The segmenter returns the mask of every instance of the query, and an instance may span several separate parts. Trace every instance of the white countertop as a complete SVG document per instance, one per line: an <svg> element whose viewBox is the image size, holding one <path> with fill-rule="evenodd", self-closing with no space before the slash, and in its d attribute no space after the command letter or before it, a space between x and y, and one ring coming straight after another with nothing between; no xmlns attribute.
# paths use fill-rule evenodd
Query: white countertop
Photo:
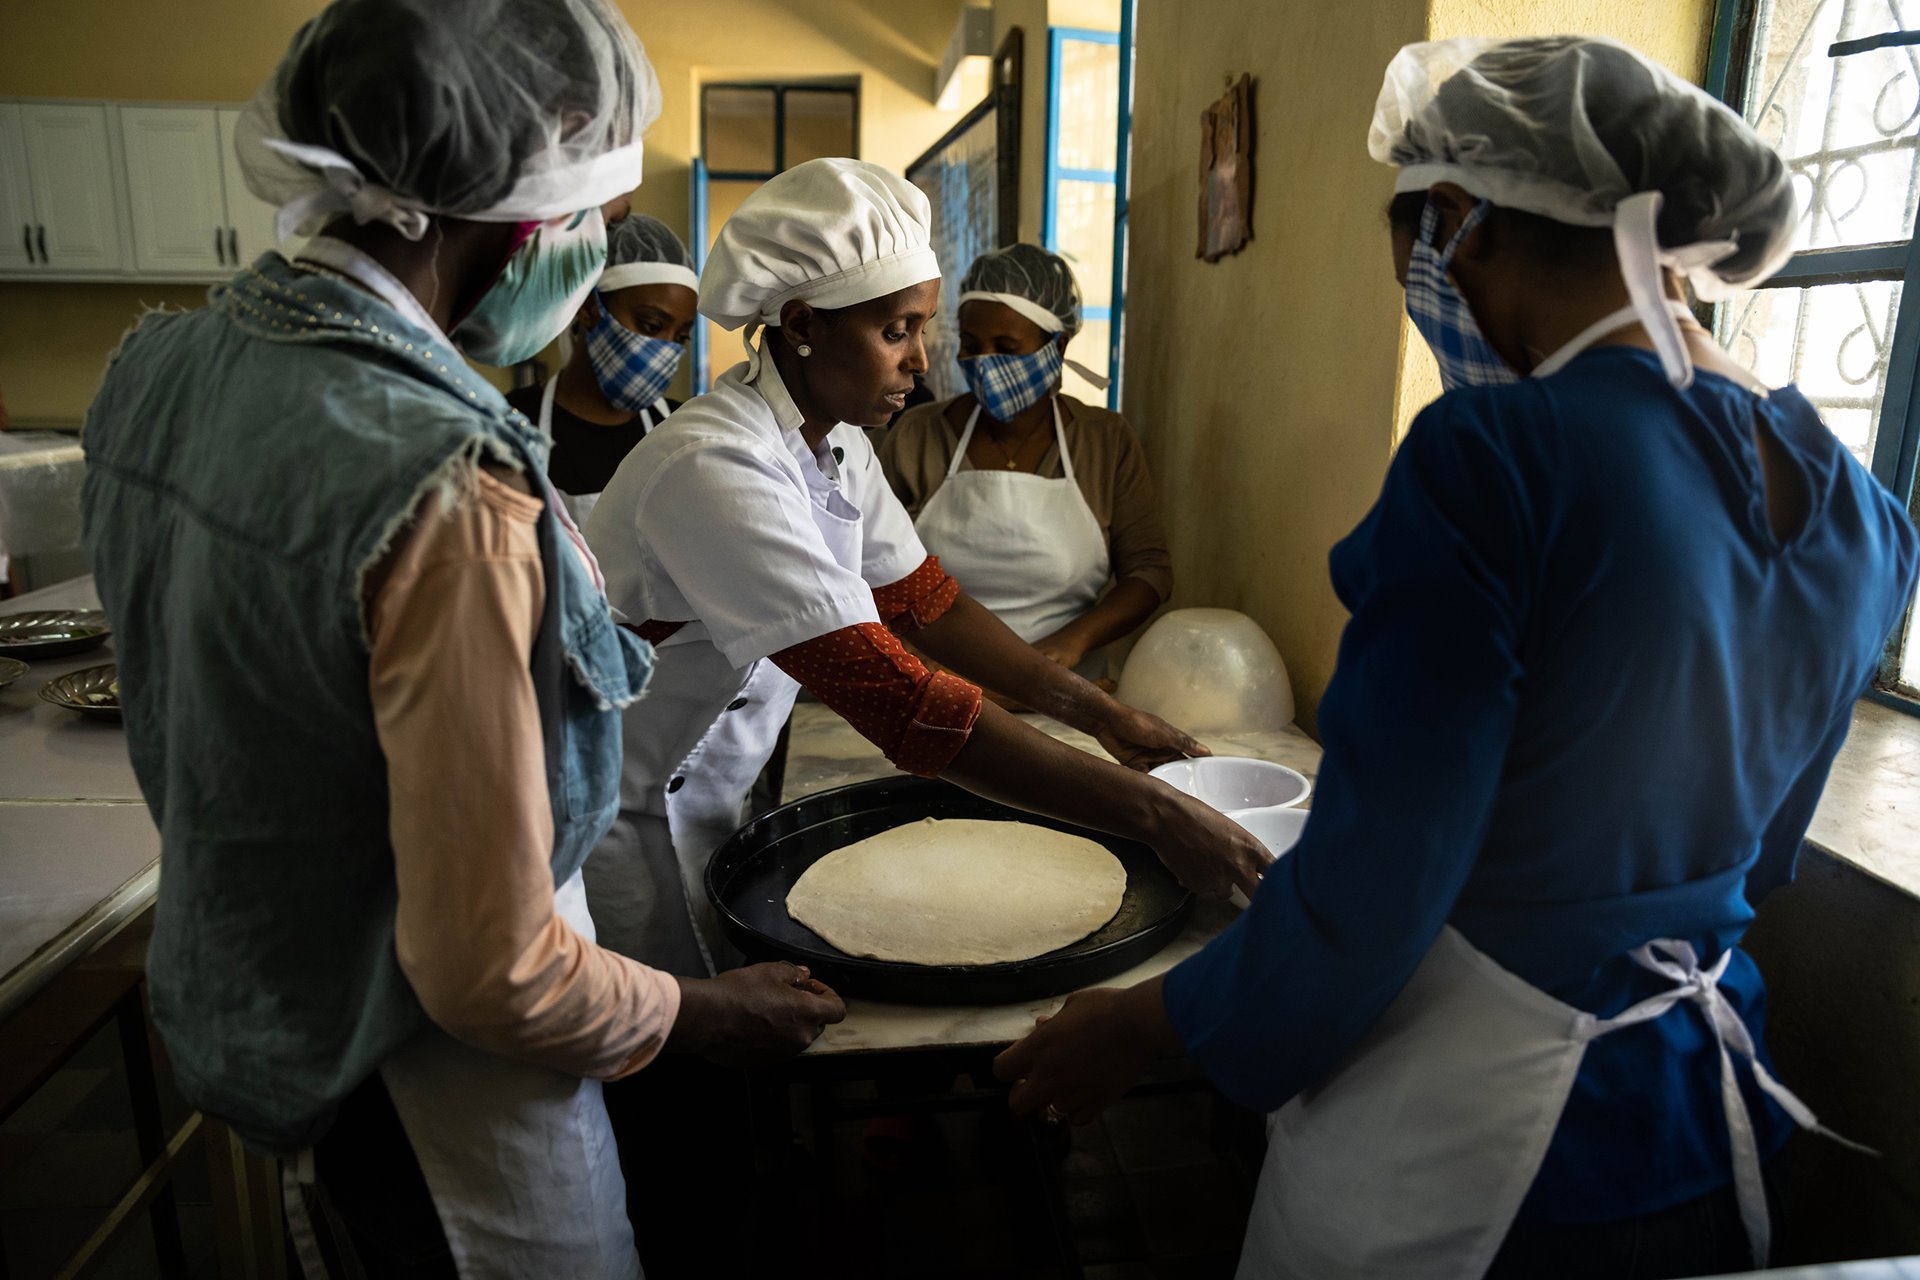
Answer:
<svg viewBox="0 0 1920 1280"><path fill-rule="evenodd" d="M113 661L110 645L73 657L31 661L29 673L0 691L0 1018L12 1013L76 958L84 954L151 901L157 881L159 838L137 787L120 725L77 716L38 699L38 688L53 676ZM90 579L78 579L0 603L0 613L66 608L89 609L100 605Z"/></svg>
<svg viewBox="0 0 1920 1280"><path fill-rule="evenodd" d="M847 1019L827 1030L806 1053L809 1057L934 1048L984 1047L1008 1043L1030 1032L1037 1016L1058 1010L1066 996L1002 1006L929 1006L896 1004L849 998ZM878 751L836 714L818 703L801 703L793 712L782 798L787 803L816 792L897 773ZM1234 919L1237 909L1222 903L1197 903L1185 929L1154 957L1099 985L1124 987L1160 975L1200 949ZM1313 778L1317 773L1320 747L1296 726L1277 733L1202 736L1216 754L1250 756L1288 765ZM1105 756L1094 740L1046 717L1027 715L1028 722L1066 743Z"/></svg>

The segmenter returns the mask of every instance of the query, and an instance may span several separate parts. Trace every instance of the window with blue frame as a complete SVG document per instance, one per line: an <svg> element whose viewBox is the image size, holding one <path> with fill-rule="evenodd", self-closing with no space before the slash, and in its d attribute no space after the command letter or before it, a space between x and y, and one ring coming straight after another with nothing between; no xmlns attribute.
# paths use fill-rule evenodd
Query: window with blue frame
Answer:
<svg viewBox="0 0 1920 1280"><path fill-rule="evenodd" d="M1744 116L1786 158L1802 208L1793 258L1767 285L1723 300L1716 309L1715 335L1733 355L1771 385L1794 383L1818 408L1844 445L1912 508L1920 434L1920 287L1905 287L1920 276L1920 245L1915 226L1920 180L1920 31L1905 31L1898 0L1720 0L1708 86ZM1879 684L1881 697L1911 711L1920 708L1920 640L1912 607L1890 641Z"/></svg>
<svg viewBox="0 0 1920 1280"><path fill-rule="evenodd" d="M1044 246L1062 255L1073 267L1083 298L1083 328L1071 347L1074 360L1110 377L1110 332L1119 300L1115 297L1116 207L1121 150L1121 37L1115 32L1058 27L1049 29L1047 138L1043 235ZM1118 405L1118 383L1105 392L1095 389L1070 368L1064 375L1063 390L1087 402Z"/></svg>

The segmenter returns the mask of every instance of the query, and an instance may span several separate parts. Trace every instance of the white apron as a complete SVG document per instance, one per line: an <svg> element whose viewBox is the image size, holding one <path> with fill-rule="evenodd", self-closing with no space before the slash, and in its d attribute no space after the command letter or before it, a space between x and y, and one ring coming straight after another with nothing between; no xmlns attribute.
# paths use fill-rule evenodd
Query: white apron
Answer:
<svg viewBox="0 0 1920 1280"><path fill-rule="evenodd" d="M914 526L923 543L965 590L1029 643L1046 637L1093 607L1110 578L1109 543L1077 484L1056 397L1052 399L1054 433L1064 475L1056 480L1014 471L961 468L981 411L977 406L968 419L942 484L926 501ZM1105 666L1091 656L1083 667Z"/></svg>
<svg viewBox="0 0 1920 1280"><path fill-rule="evenodd" d="M1798 1124L1865 1151L1819 1125L1812 1113L1761 1066L1749 1031L1717 986L1733 951L1703 972L1691 944L1665 938L1633 950L1633 961L1673 982L1668 991L1604 1020L1565 1004L1504 969L1448 925L1403 990L1353 1052L1321 1084L1298 1095L1270 1118L1268 1146L1238 1272L1239 1280L1465 1280L1482 1275L1497 1254L1545 1156L1589 1042L1619 1028L1699 1009L1718 1043L1736 1196L1757 1269L1766 1266L1770 1229L1755 1133L1737 1079L1735 1058L1745 1059L1757 1082ZM1597 321L1535 369L1533 376L1548 377L1597 340L1638 319L1631 307Z"/></svg>
<svg viewBox="0 0 1920 1280"><path fill-rule="evenodd" d="M563 1275L584 1280L639 1280L642 1274L626 1209L626 1190L600 1084L464 1045L430 1023L380 1066L381 1076L425 1181L461 1280L520 1280L525 1276ZM282 1163L288 1228L306 1280L329 1280L303 1189L315 1181L310 1149ZM555 891L556 912L591 945L596 935L578 872Z"/></svg>
<svg viewBox="0 0 1920 1280"><path fill-rule="evenodd" d="M634 1280L641 1275L614 1139L602 1098L602 1084L466 1046L432 1025L381 1065L381 1074L427 1183L462 1280L560 1275L588 1280ZM590 943L596 938L581 878L577 873L556 891L557 913Z"/></svg>
<svg viewBox="0 0 1920 1280"><path fill-rule="evenodd" d="M1269 1119L1269 1142L1239 1266L1239 1280L1441 1280L1482 1276L1496 1255L1547 1152L1588 1043L1601 1035L1694 1006L1707 1021L1721 1052L1722 1098L1730 1133L1737 1198L1756 1264L1766 1265L1769 1224L1753 1125L1738 1085L1735 1056L1745 1059L1758 1084L1800 1124L1837 1138L1759 1064L1748 1029L1716 986L1733 951L1703 972L1690 943L1660 939L1631 952L1634 961L1674 982L1671 989L1604 1021L1563 1003L1496 964L1449 925L1371 1032L1322 1084L1295 1097Z"/></svg>
<svg viewBox="0 0 1920 1280"><path fill-rule="evenodd" d="M656 665L644 695L625 712L625 750L620 817L586 861L585 870L605 946L656 967L691 977L715 973L739 962L705 893L705 868L714 850L743 823L750 790L771 756L800 686L767 658L733 669L711 644L674 645L670 639L657 649ZM863 517L836 486L815 487L809 475L810 509L833 560L856 573L861 567Z"/></svg>
<svg viewBox="0 0 1920 1280"><path fill-rule="evenodd" d="M569 494L554 489L577 528L584 529L594 505L600 497L600 493L584 494ZM537 423L539 433L549 441L549 447L553 447L552 413L556 398L558 374L546 381L543 391ZM666 400L658 399L650 409L639 412L645 430L650 430L667 416Z"/></svg>

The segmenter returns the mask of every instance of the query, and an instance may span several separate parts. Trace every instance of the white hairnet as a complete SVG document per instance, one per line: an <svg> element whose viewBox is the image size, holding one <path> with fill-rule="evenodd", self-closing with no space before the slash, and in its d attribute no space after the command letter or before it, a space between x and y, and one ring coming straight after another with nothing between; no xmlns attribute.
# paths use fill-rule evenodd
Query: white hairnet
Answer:
<svg viewBox="0 0 1920 1280"><path fill-rule="evenodd" d="M336 0L297 33L279 67L250 104L236 132L236 149L249 190L280 209L280 235L312 234L339 212L392 225L411 240L421 237L432 214L498 222L540 221L600 205L633 189L641 179L642 135L659 112L660 93L653 69L625 20L602 0Z"/></svg>
<svg viewBox="0 0 1920 1280"><path fill-rule="evenodd" d="M1078 333L1082 322L1082 300L1073 272L1063 257L1029 243L1018 243L978 255L962 280L959 305L975 299L1001 302L1050 333L1064 333L1069 340Z"/></svg>
<svg viewBox="0 0 1920 1280"><path fill-rule="evenodd" d="M1736 287L1753 287L1777 271L1789 255L1796 213L1792 184L1782 159L1731 109L1623 44L1599 38L1562 36L1504 41L1463 39L1408 45L1389 64L1369 134L1371 156L1401 169L1395 191L1423 190L1448 181L1493 204L1578 226L1611 227L1628 290L1676 385L1691 381L1691 363L1664 299L1663 267L1686 276L1702 299L1714 300Z"/></svg>
<svg viewBox="0 0 1920 1280"><path fill-rule="evenodd" d="M743 328L751 376L757 375L759 355L752 339L760 326L778 327L784 304L799 299L822 309L845 308L942 276L930 243L931 211L926 195L899 175L868 161L823 157L792 167L756 188L722 227L702 276L700 312L727 330Z"/></svg>
<svg viewBox="0 0 1920 1280"><path fill-rule="evenodd" d="M598 286L603 293L656 282L679 284L698 291L699 281L688 249L673 230L660 220L645 215L632 214L609 225L607 267Z"/></svg>
<svg viewBox="0 0 1920 1280"><path fill-rule="evenodd" d="M996 302L1009 307L1050 334L1062 334L1068 342L1079 332L1082 322L1082 299L1073 273L1065 258L1038 246L1022 242L980 254L972 264L962 282L957 305L976 300ZM1065 362L1098 389L1106 389L1109 379L1070 358Z"/></svg>

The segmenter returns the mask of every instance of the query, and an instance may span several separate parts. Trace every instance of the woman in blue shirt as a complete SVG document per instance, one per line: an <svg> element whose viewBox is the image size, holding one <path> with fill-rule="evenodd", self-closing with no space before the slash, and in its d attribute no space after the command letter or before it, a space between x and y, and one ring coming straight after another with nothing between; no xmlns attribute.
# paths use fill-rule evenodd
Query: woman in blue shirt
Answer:
<svg viewBox="0 0 1920 1280"><path fill-rule="evenodd" d="M1916 537L1898 503L1847 453L1794 388L1769 392L1725 356L1677 301L1680 275L1703 291L1760 283L1789 252L1795 210L1785 166L1731 111L1622 46L1593 39L1410 45L1390 66L1370 140L1374 155L1400 169L1392 215L1396 269L1449 390L1413 424L1372 511L1330 557L1333 582L1352 615L1319 716L1326 751L1310 824L1230 930L1160 981L1080 996L1000 1059L1015 1107L1084 1120L1127 1090L1152 1054L1184 1050L1237 1102L1277 1113L1240 1269L1243 1276L1686 1275L1764 1265L1769 1226L1761 1165L1810 1114L1766 1073L1761 975L1737 945L1762 895L1787 880L1831 763L1914 584Z"/></svg>

